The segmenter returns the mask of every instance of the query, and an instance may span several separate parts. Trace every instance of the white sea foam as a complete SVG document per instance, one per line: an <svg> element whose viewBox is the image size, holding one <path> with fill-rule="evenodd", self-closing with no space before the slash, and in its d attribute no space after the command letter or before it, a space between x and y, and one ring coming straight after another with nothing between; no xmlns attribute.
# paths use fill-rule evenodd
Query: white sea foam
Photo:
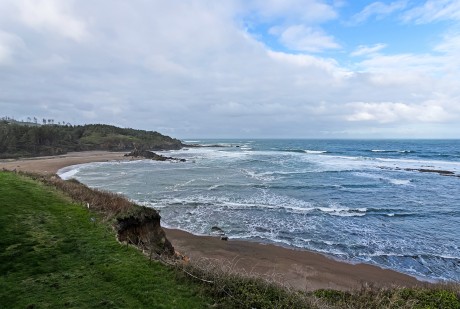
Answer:
<svg viewBox="0 0 460 309"><path fill-rule="evenodd" d="M389 182L395 185L407 185L411 184L411 180L405 179L388 179Z"/></svg>
<svg viewBox="0 0 460 309"><path fill-rule="evenodd" d="M414 151L408 150L386 150L378 149L374 149L372 150L371 151L371 152L384 153L411 153Z"/></svg>
<svg viewBox="0 0 460 309"><path fill-rule="evenodd" d="M75 175L79 173L83 166L88 165L86 164L77 164L79 165L74 165L66 167L63 168L57 171L57 174L61 179L66 180L73 178L74 178Z"/></svg>
<svg viewBox="0 0 460 309"><path fill-rule="evenodd" d="M208 188L207 190L211 191L216 189L222 186L218 184L217 185L213 185Z"/></svg>
<svg viewBox="0 0 460 309"><path fill-rule="evenodd" d="M334 216L349 217L361 217L366 215L366 211L361 211L357 209L351 209L347 208L339 209L333 209L327 208L321 207L323 208L317 208L320 210Z"/></svg>
<svg viewBox="0 0 460 309"><path fill-rule="evenodd" d="M307 214L316 211L322 212L333 216L350 217L358 217L365 216L367 212L367 208L350 208L341 206L336 203L332 203L326 207L322 207L316 206L309 202L299 200L275 195L269 196L255 196L242 200L235 200L226 196L194 195L187 198L175 198L166 200L154 205L159 208L158 204L169 205L200 205L206 207L206 205L211 205L214 210L220 209L223 210L230 209L234 210L255 209L278 211L282 210L290 213L303 214Z"/></svg>
<svg viewBox="0 0 460 309"><path fill-rule="evenodd" d="M66 180L73 178L73 176L74 176L79 172L79 168L75 168L67 171L60 171L59 170L58 175L61 179Z"/></svg>
<svg viewBox="0 0 460 309"><path fill-rule="evenodd" d="M412 180L408 179L399 179L386 177L381 175L382 174L377 174L362 172L354 172L353 175L366 178L382 181L390 183L394 185L410 185Z"/></svg>
<svg viewBox="0 0 460 309"><path fill-rule="evenodd" d="M273 176L273 172L267 172L257 173L257 172L246 169L242 169L241 171L247 176L254 179L267 182L275 180L276 178L277 177Z"/></svg>
<svg viewBox="0 0 460 309"><path fill-rule="evenodd" d="M304 150L305 153L310 154L320 154L327 153L327 151L311 150Z"/></svg>

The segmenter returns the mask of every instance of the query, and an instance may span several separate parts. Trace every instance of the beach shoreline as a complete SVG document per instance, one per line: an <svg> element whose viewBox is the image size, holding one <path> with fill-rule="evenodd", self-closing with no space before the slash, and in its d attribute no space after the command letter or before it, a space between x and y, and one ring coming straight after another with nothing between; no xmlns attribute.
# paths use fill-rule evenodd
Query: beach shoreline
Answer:
<svg viewBox="0 0 460 309"><path fill-rule="evenodd" d="M368 264L353 264L333 259L322 254L301 249L288 248L272 244L265 244L251 241L232 239L225 241L216 236L199 236L180 230L163 227L168 238L178 252L189 257L191 261L220 264L236 272L270 279L299 290L333 289L344 290L356 289L365 284L370 284L381 287L402 286L414 286L427 284L411 276L391 270ZM129 157L124 157L125 152L91 151L76 152L55 156L0 161L0 169L49 174L56 174L60 169L75 165L95 162L124 161L133 160Z"/></svg>

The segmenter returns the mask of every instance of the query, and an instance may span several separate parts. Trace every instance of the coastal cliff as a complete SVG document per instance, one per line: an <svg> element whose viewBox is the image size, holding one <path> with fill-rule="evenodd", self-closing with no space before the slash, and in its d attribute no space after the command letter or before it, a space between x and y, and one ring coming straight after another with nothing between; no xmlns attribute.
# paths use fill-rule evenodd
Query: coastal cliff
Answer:
<svg viewBox="0 0 460 309"><path fill-rule="evenodd" d="M120 242L127 242L137 246L142 250L153 252L159 255L165 254L171 257L174 253L174 248L170 242L166 237L165 233L160 224L160 216L157 211L151 208L144 207L140 207L136 213L123 217L118 217L115 225L114 225L117 232L117 237Z"/></svg>
<svg viewBox="0 0 460 309"><path fill-rule="evenodd" d="M155 209L137 205L131 202L122 196L117 194L92 189L74 179L66 181L54 176L25 173L28 176L48 185L52 186L68 195L73 200L80 203L91 211L99 214L100 220L111 222L116 234L117 239L121 242L126 242L135 246L144 251L154 252L159 255L173 256L175 252L174 248L170 242L166 237L165 233L160 224L161 217Z"/></svg>

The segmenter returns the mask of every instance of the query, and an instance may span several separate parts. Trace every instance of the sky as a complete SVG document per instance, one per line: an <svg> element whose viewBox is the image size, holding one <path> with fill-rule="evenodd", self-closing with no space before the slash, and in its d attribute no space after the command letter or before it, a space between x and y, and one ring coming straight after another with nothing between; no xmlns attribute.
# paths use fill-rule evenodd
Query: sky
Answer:
<svg viewBox="0 0 460 309"><path fill-rule="evenodd" d="M460 138L460 0L397 0L391 1L323 0L169 0L0 0L0 115L25 120L30 117L74 124L103 123L139 129L152 130L181 138Z"/></svg>

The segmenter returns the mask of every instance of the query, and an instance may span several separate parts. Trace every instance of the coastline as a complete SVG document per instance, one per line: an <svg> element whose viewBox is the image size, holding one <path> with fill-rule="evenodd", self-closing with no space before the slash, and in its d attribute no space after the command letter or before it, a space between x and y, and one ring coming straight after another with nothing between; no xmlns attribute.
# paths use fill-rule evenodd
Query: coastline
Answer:
<svg viewBox="0 0 460 309"><path fill-rule="evenodd" d="M180 230L172 229L163 227L168 238L179 253L187 256L194 261L202 262L211 261L218 264L224 265L234 271L267 278L284 284L295 289L304 290L329 289L348 290L358 288L366 282L375 286L413 286L427 284L408 275L369 264L351 264L346 262L338 261L321 254L305 250L287 248L271 244L263 244L251 241L237 240L222 241L218 236L199 236ZM134 159L124 156L125 152L91 151L84 152L73 152L64 155L14 160L0 160L0 168L11 170L50 174L55 174L62 168L74 165L95 162L103 162L119 160L128 161Z"/></svg>
<svg viewBox="0 0 460 309"><path fill-rule="evenodd" d="M118 160L121 161L128 161L133 159L129 157L124 157L125 152L94 151L84 151L82 152L72 152L62 155L40 157L36 157L16 159L6 159L0 160L0 167L9 170L13 170L46 174L55 174L62 168L74 165L96 162L105 162Z"/></svg>

